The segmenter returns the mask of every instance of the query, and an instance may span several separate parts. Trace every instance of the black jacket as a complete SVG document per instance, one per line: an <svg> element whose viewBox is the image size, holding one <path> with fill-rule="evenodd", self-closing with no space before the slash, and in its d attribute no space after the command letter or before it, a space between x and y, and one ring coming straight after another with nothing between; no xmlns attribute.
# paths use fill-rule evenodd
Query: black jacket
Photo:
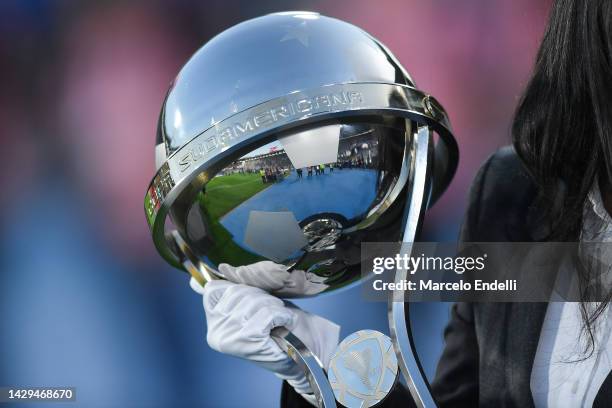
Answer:
<svg viewBox="0 0 612 408"><path fill-rule="evenodd" d="M452 306L451 318L444 332L445 345L432 386L433 393L440 407L534 407L530 386L531 371L547 306L547 303L458 303ZM526 242L538 240L546 230L546 226L535 203L536 190L513 149L507 146L501 149L488 159L476 176L469 195L469 204L462 228L460 239L465 242ZM399 386L383 403L384 407L413 407L409 392ZM284 383L281 398L281 407L312 407L288 386ZM612 375L608 375L594 402L596 408L612 406Z"/></svg>

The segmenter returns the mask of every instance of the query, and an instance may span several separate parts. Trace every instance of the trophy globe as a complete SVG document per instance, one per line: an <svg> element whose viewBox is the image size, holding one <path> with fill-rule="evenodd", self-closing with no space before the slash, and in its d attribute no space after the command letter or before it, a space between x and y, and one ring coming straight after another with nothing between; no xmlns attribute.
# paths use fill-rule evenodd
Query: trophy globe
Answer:
<svg viewBox="0 0 612 408"><path fill-rule="evenodd" d="M452 178L456 165L456 149L445 112L434 98L418 90L408 73L386 47L364 31L346 22L309 12L288 12L272 14L244 22L219 34L198 50L182 68L164 100L158 126L156 152L157 172L145 196L145 210L157 249L167 261L194 274L199 281L224 277L218 265L244 266L268 260L291 271L302 271L281 295L289 297L310 296L344 287L360 280L360 246L362 242L401 242L408 226L407 215L414 200L422 207L433 202ZM425 172L426 182L415 192L416 172ZM263 277L235 277L252 283L272 284ZM433 131L441 137L434 146Z"/></svg>

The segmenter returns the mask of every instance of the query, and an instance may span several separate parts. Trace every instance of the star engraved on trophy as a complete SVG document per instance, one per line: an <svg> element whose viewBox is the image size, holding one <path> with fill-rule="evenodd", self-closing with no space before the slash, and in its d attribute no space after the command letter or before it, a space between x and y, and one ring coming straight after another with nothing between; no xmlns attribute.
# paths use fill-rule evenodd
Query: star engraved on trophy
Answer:
<svg viewBox="0 0 612 408"><path fill-rule="evenodd" d="M233 88L233 91L230 97L230 109L232 113L237 113L239 109L238 105L236 101L239 97L241 90L241 79L237 80Z"/></svg>
<svg viewBox="0 0 612 408"><path fill-rule="evenodd" d="M296 40L301 43L305 47L309 47L309 35L307 29L306 21L303 21L295 26L291 27L286 27L287 31L285 35L280 39L280 43L281 42L292 40Z"/></svg>
<svg viewBox="0 0 612 408"><path fill-rule="evenodd" d="M374 389L369 377L376 372L375 368L371 367L371 349L366 349L360 352L358 351L351 351L343 356L343 361L346 368L354 372L368 389Z"/></svg>

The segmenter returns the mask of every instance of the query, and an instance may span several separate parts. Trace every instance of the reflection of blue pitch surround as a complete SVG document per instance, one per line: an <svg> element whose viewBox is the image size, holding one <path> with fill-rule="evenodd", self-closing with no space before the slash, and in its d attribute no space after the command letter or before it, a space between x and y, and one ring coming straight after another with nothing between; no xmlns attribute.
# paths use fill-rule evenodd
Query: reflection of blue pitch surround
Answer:
<svg viewBox="0 0 612 408"><path fill-rule="evenodd" d="M234 241L248 249L244 242L244 238L250 210L265 211L292 211L298 222L311 215L325 212L339 214L349 219L363 213L368 210L375 197L375 192L377 172L369 169L335 169L333 173L326 167L325 174L308 176L305 170L302 178L298 179L295 170L283 181L269 187L244 202L224 216L221 220L222 225L234 236Z"/></svg>

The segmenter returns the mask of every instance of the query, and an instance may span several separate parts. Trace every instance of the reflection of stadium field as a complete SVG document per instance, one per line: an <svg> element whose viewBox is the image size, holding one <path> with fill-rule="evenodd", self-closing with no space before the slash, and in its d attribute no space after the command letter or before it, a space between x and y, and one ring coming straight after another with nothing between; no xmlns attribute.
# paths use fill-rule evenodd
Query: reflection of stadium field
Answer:
<svg viewBox="0 0 612 408"><path fill-rule="evenodd" d="M234 174L230 175L214 177L206 186L206 193L202 203L206 207L211 218L218 219L243 202L258 192L269 186L269 184L263 184L261 178L258 174Z"/></svg>
<svg viewBox="0 0 612 408"><path fill-rule="evenodd" d="M375 192L377 172L373 170L359 169L349 169L337 170L330 174L327 168L325 175L307 177L305 171L302 179L298 179L294 170L284 181L272 185L236 207L222 218L221 222L227 231L233 235L236 243L247 249L243 242L250 210L268 211L292 211L298 222L310 215L325 212L338 213L349 219L359 215L368 209L375 197Z"/></svg>
<svg viewBox="0 0 612 408"><path fill-rule="evenodd" d="M221 217L243 202L259 192L270 186L270 184L263 184L261 178L258 174L235 174L216 177L207 184L205 194L200 194L200 202L202 210L208 221L212 234L216 237L214 247L207 251L208 258L215 263L222 261L237 265L257 262L263 259L244 249L234 243L230 234L219 221Z"/></svg>

